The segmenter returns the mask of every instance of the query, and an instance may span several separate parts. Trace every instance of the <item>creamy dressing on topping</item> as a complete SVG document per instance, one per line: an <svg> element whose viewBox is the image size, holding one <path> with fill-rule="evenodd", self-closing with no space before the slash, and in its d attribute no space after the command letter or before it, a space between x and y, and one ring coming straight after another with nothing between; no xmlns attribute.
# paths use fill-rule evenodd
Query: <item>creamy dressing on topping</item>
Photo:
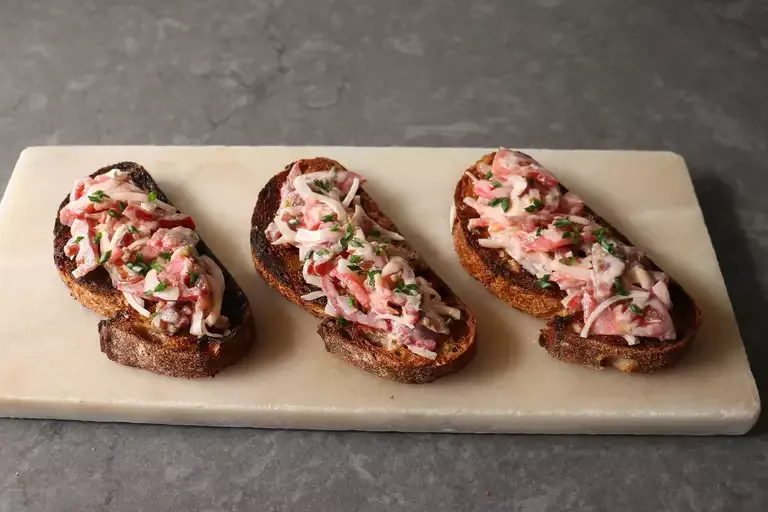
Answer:
<svg viewBox="0 0 768 512"><path fill-rule="evenodd" d="M152 324L167 333L175 334L187 328L194 335L223 336L208 327L226 331L229 321L220 313L225 285L223 273L217 264L207 256L199 256L195 248L199 241L192 218L156 198L156 193L143 191L130 180L128 174L114 168L103 175L77 180L70 195L70 202L61 209L59 216L61 222L70 227L71 238L64 247L64 253L78 264L72 275L79 279L101 266L107 271L115 288L123 293L127 303L141 315L152 318ZM147 303L156 305L152 314Z"/></svg>
<svg viewBox="0 0 768 512"><path fill-rule="evenodd" d="M677 338L669 310L671 306L667 275L644 268L642 252L617 240L606 228L581 216L584 205L580 198L571 192L562 194L558 181L551 173L525 154L501 148L495 155L492 165L479 164L475 175L471 176L475 197L465 197L464 202L478 213L479 217L468 221L469 230L486 229L488 234L479 240L480 245L489 248L502 249L525 269L537 277L537 285L544 289L556 285L567 294L562 304L572 313L583 312L584 324L580 331L582 338L594 334L624 336L630 345L639 343L638 336L670 340Z"/></svg>
<svg viewBox="0 0 768 512"><path fill-rule="evenodd" d="M327 297L325 312L340 319L376 329L386 335L388 350L403 345L417 355L431 359L436 359L440 336L449 334L450 321L461 318L461 311L445 304L427 280L415 274L408 262L390 242L404 240L399 234L385 229L368 216L360 204L359 189L365 182L358 174L347 171L336 171L302 174L298 161L290 171L281 190L281 204L272 222L264 232L273 244L290 244L299 249L299 256L303 261L302 274L307 283L320 289L304 295L301 299L309 301Z"/></svg>

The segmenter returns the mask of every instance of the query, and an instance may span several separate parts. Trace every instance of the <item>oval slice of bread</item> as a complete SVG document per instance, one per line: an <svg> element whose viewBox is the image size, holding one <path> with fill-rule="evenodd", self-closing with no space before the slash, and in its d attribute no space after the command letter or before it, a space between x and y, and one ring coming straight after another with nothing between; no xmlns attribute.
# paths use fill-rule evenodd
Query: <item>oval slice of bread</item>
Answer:
<svg viewBox="0 0 768 512"><path fill-rule="evenodd" d="M121 292L112 287L109 275L103 268L99 268L78 279L71 275L77 264L64 255L64 247L71 236L69 227L62 224L57 211L54 227L54 261L60 276L74 298L84 306L108 318L98 323L101 349L109 359L124 365L140 368L164 375L190 378L212 376L222 369L235 363L243 357L253 345L254 331L251 309L245 294L229 273L201 239L196 248L198 252L209 256L220 266L225 278L225 290L221 313L230 319L230 333L222 338L196 337L188 332L172 335L159 331L152 326L150 319L142 316L129 305ZM142 190L156 192L159 200L172 204L147 171L141 166L132 162L123 162L102 168L90 176L97 176L115 168L128 173L132 181ZM59 211L70 202L68 195L59 206Z"/></svg>
<svg viewBox="0 0 768 512"><path fill-rule="evenodd" d="M563 361L595 368L611 366L625 372L648 372L671 366L684 355L693 341L701 323L701 315L694 302L678 284L670 278L669 287L673 305L671 312L678 336L677 340L665 341L649 338L640 338L640 344L630 346L622 336L590 336L582 339L573 326L584 319L582 314L571 315L561 302L566 294L555 285L545 290L536 285L536 277L523 268L503 250L482 247L477 240L488 236L484 228L473 232L468 229L468 220L479 217L477 212L462 201L466 197L475 197L472 180L464 173L454 191L452 230L454 246L461 264L470 275L482 283L489 291L508 304L528 314L550 320L540 334L539 343L552 356ZM585 205L582 216L610 229L612 234L623 243L631 244L627 238ZM480 164L492 165L495 152L484 156L466 171L479 177L481 173L476 168ZM650 269L659 269L647 258L645 262ZM559 185L562 194L568 191Z"/></svg>
<svg viewBox="0 0 768 512"><path fill-rule="evenodd" d="M405 347L389 350L384 347L386 334L377 330L349 323L342 325L324 312L326 301L325 297L311 301L303 301L301 296L317 289L304 282L297 249L289 245L272 245L265 235L266 228L272 222L280 204L280 190L294 164L290 163L282 172L272 178L261 191L252 216L250 241L254 265L266 282L290 301L323 320L318 329L328 351L365 370L387 379L408 383L422 383L429 382L460 369L470 361L475 351L476 326L474 317L468 309L416 253L407 242L392 242L407 252L407 258L415 273L427 279L448 305L460 309L462 316L461 320L452 322L450 336L440 340L437 359L433 360L414 354ZM361 186L359 194L362 207L369 216L385 229L400 233L392 222L385 216ZM334 167L338 170L345 170L339 162L325 158L314 158L299 161L303 174L326 171Z"/></svg>

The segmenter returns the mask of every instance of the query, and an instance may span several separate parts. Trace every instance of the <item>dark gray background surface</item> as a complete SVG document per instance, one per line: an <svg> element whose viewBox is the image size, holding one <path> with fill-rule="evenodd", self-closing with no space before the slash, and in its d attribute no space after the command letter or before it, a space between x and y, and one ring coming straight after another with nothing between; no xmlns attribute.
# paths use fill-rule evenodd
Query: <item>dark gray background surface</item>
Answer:
<svg viewBox="0 0 768 512"><path fill-rule="evenodd" d="M0 4L0 185L2 191L19 153L25 146L49 144L262 144L492 146L559 148L668 149L681 153L689 164L760 388L768 389L764 322L768 309L768 200L768 1L570 0L506 1L377 0L191 1L3 0ZM762 428L742 438L668 438L430 435L301 432L0 420L0 511L320 510L601 511L727 511L768 509L768 439Z"/></svg>

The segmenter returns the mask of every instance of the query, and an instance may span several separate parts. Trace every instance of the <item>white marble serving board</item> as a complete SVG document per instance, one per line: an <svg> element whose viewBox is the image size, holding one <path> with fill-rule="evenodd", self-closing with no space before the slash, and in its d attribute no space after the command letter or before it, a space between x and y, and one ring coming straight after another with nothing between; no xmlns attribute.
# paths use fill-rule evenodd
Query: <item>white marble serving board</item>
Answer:
<svg viewBox="0 0 768 512"><path fill-rule="evenodd" d="M454 183L485 149L317 147L43 147L23 151L0 206L0 266L5 292L0 299L3 320L0 324L0 416L86 420L265 427L458 432L693 434L741 434L753 425L760 410L759 399L718 264L683 159L666 152L528 150L632 240L688 290L701 307L705 321L690 354L674 368L651 375L625 375L613 370L596 371L552 360L535 342L542 323L502 304L460 268L449 236L449 211ZM479 329L477 357L464 371L431 384L415 386L381 380L328 354L315 331L318 321L268 288L253 269L249 248L249 220L258 192L268 179L292 160L315 156L333 157L368 179L367 189L433 267L476 314ZM173 201L196 220L200 233L246 291L254 310L258 338L256 347L245 360L212 379L191 380L169 378L114 364L100 353L96 325L99 317L72 300L55 272L51 251L54 214L76 178L124 159L139 162L149 170Z"/></svg>

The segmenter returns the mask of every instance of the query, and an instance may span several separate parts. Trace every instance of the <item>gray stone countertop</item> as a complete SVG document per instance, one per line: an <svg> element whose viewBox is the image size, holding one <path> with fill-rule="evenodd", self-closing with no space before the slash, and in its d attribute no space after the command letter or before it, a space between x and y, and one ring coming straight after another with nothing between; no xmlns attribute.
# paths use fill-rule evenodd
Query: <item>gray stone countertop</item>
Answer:
<svg viewBox="0 0 768 512"><path fill-rule="evenodd" d="M504 1L322 0L181 1L131 0L4 0L0 4L0 173L2 189L22 148L42 144L287 144L472 146L508 145L517 147L667 149L683 154L688 163L723 269L760 389L768 389L764 320L768 306L768 173L768 3L763 1L573 0ZM343 433L197 428L0 419L0 511L331 510L700 511L768 510L768 438L760 425L752 435L736 438L554 437Z"/></svg>

